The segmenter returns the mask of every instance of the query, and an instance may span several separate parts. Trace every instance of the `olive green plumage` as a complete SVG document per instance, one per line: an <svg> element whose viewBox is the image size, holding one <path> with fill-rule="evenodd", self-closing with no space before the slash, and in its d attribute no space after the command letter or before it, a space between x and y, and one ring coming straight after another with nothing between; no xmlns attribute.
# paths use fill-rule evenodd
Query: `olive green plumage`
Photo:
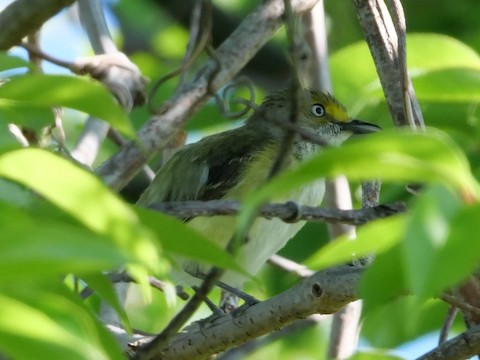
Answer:
<svg viewBox="0 0 480 360"><path fill-rule="evenodd" d="M291 104L289 91L283 90L268 95L262 104L248 120L241 127L204 138L196 143L188 145L180 150L160 169L152 183L140 197L138 205L147 207L157 202L170 201L207 200L227 198L241 200L244 196L260 186L267 180L269 172L277 155L279 146L284 137L284 129L279 125L279 121L289 121ZM344 107L330 94L311 89L301 91L298 105L300 109L297 126L312 132L326 143L334 146L338 145L354 133L364 133L378 131L378 126L350 119ZM287 224L277 219L256 219L249 233L249 241L241 247L237 255L238 259L253 276L265 261L288 242L305 223ZM200 217L190 220L189 225L220 246L225 247L233 234L235 223L234 217ZM320 179L312 184L307 185L276 201L296 201L301 205L319 206L324 194L324 181ZM285 168L293 168L305 159L321 150L321 146L308 142L296 135L291 151L285 159ZM222 279L234 286L240 285L246 279L239 274L227 272ZM190 261L182 261L183 267L192 273L199 271L205 272L209 268ZM184 277L183 281L190 282L192 280Z"/></svg>

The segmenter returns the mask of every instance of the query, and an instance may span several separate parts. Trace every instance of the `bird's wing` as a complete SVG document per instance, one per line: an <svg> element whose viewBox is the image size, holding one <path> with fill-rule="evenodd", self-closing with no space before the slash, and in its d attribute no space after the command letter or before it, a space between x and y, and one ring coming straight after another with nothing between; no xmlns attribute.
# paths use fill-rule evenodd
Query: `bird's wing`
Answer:
<svg viewBox="0 0 480 360"><path fill-rule="evenodd" d="M222 198L228 190L237 184L243 168L248 165L254 155L266 141L242 128L238 128L205 138L199 142L187 146L177 152L158 172L153 182L142 195L137 203L142 206L148 206L156 202L169 201L210 200ZM237 138L232 142L231 136Z"/></svg>

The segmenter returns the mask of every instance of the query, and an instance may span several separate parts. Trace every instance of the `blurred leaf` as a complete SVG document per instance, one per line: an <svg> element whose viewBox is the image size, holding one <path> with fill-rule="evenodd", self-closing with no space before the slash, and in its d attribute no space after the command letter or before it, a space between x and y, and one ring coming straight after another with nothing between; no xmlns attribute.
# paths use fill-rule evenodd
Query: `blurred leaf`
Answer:
<svg viewBox="0 0 480 360"><path fill-rule="evenodd" d="M125 203L115 194L108 189L97 177L67 160L44 150L32 148L27 148L4 153L0 155L0 176L22 184L37 192L92 231L109 239L134 259L144 265L158 270L162 263L158 256L158 252L151 239L151 235L141 226L138 218L130 206Z"/></svg>
<svg viewBox="0 0 480 360"><path fill-rule="evenodd" d="M9 55L3 52L0 52L0 72L13 69L16 68L30 68L31 64L27 61L18 57Z"/></svg>
<svg viewBox="0 0 480 360"><path fill-rule="evenodd" d="M401 239L406 220L404 216L399 215L394 217L375 221L361 227L358 231L355 239L350 239L345 236L334 240L326 245L306 261L305 264L310 268L317 270L344 263L349 262L354 258L361 258L373 254L378 254L387 250Z"/></svg>
<svg viewBox="0 0 480 360"><path fill-rule="evenodd" d="M196 113L188 123L186 129L189 131L200 131L207 128L214 128L227 129L233 125L234 121L226 118L221 114L217 105L215 104L208 104L201 109L198 113Z"/></svg>
<svg viewBox="0 0 480 360"><path fill-rule="evenodd" d="M352 108L360 94L364 94L367 88L379 88L380 86L377 73L367 45L364 41L347 46L331 55L329 59L330 67L332 75L332 83L335 85L334 90L335 96L343 102L351 112ZM362 92L357 92L362 89ZM360 96L364 98L367 96Z"/></svg>
<svg viewBox="0 0 480 360"><path fill-rule="evenodd" d="M43 284L37 287L21 288L12 293L10 285L8 296L4 291L0 291L0 308L9 311L2 311L0 318L0 348L13 358L20 359L35 359L39 358L64 359L106 359L125 359L118 345L111 335L85 307L84 305L63 289L54 289Z"/></svg>
<svg viewBox="0 0 480 360"><path fill-rule="evenodd" d="M349 360L402 360L403 358L399 356L388 354L384 351L380 350L378 350L374 352L372 351L364 351L355 353L352 357L349 357Z"/></svg>
<svg viewBox="0 0 480 360"><path fill-rule="evenodd" d="M22 211L4 203L0 202L0 228L2 229L0 245L0 283L7 283L51 277L56 277L69 272L80 274L93 273L122 266L129 258L129 254L121 251L111 244L106 238L87 230L82 227L50 219L33 217Z"/></svg>
<svg viewBox="0 0 480 360"><path fill-rule="evenodd" d="M436 296L445 289L459 283L471 274L477 267L480 260L480 244L475 241L470 241L471 235L479 232L480 205L461 205L460 200L444 188L435 185L417 197L411 211L407 216L404 230L392 228L392 232L403 240L390 250L384 253L379 253L375 261L362 279L361 288L362 297L364 301L364 312L366 313L403 294L414 294L417 301L421 302L425 299Z"/></svg>
<svg viewBox="0 0 480 360"><path fill-rule="evenodd" d="M446 265L436 261L437 254L441 249L445 247L450 229L450 223L451 219L456 213L460 205L459 199L446 189L438 186L434 186L422 193L416 200L409 215L409 219L405 235L405 239L402 243L403 253L402 257L405 262L406 279L408 289L420 296L433 296L431 283L438 277L438 269ZM449 255L459 260L455 253ZM449 270L456 273L453 267Z"/></svg>
<svg viewBox="0 0 480 360"><path fill-rule="evenodd" d="M246 273L235 261L230 254L216 244L206 238L198 232L192 229L185 223L175 218L163 214L159 212L136 207L135 210L142 223L155 232L164 250L179 255L227 269L231 269L244 274Z"/></svg>
<svg viewBox="0 0 480 360"><path fill-rule="evenodd" d="M377 178L387 181L404 181L442 183L473 198L477 198L479 193L478 185L470 172L468 161L455 144L443 133L431 130L427 132L388 131L367 136L344 144L339 148L331 148L323 151L301 164L295 169L281 174L249 196L239 217L239 224L238 229L244 229L252 214L258 206L275 195L284 194L303 185L323 177L331 177L342 174L353 180L361 180Z"/></svg>
<svg viewBox="0 0 480 360"><path fill-rule="evenodd" d="M0 99L0 122L13 123L17 125L24 126L37 131L49 125L53 124L54 120L54 115L52 109L40 105L26 104L28 103L4 99Z"/></svg>
<svg viewBox="0 0 480 360"><path fill-rule="evenodd" d="M0 202L4 202L18 206L24 206L30 203L33 197L31 192L20 186L7 180L0 178Z"/></svg>
<svg viewBox="0 0 480 360"><path fill-rule="evenodd" d="M171 25L161 31L157 33L153 43L156 51L160 54L165 57L175 57L180 58L184 56L185 50L188 40L189 35L185 28L178 25Z"/></svg>
<svg viewBox="0 0 480 360"><path fill-rule="evenodd" d="M307 259L328 243L328 230L325 223L317 222L307 222L291 241L287 242L286 246L279 251L279 254L297 262L303 262ZM316 239L316 241L312 241L312 239Z"/></svg>
<svg viewBox="0 0 480 360"><path fill-rule="evenodd" d="M420 101L435 101L480 102L480 64L477 69L461 68L457 68L437 70L422 74L413 78L413 84Z"/></svg>
<svg viewBox="0 0 480 360"><path fill-rule="evenodd" d="M406 293L406 284L402 258L401 246L398 244L387 251L377 256L372 264L366 271L361 280L360 287L361 298L363 299L363 313L367 315L371 311L380 307L398 297Z"/></svg>
<svg viewBox="0 0 480 360"><path fill-rule="evenodd" d="M63 106L81 111L104 120L127 136L133 138L135 134L128 118L115 99L105 87L90 79L81 77L58 75L31 74L12 78L7 83L0 87L0 99L6 99L28 105L49 107L58 106Z"/></svg>
<svg viewBox="0 0 480 360"><path fill-rule="evenodd" d="M438 69L442 69L460 67L468 67L480 69L480 56L471 48L457 39L442 34L424 33L417 34L410 34L407 36L408 58L408 67L414 73L411 75L416 75L418 70L420 73L426 70L433 71Z"/></svg>
<svg viewBox="0 0 480 360"><path fill-rule="evenodd" d="M89 287L101 296L115 311L119 316L122 322L123 327L129 332L132 331L129 320L125 311L113 286L112 282L102 273L97 273L95 274L82 275L82 279L87 283Z"/></svg>
<svg viewBox="0 0 480 360"><path fill-rule="evenodd" d="M480 58L473 49L453 38L438 34L420 34L407 34L407 59L408 67L419 100L430 100L441 101L454 99L458 101L478 101ZM330 64L333 82L335 86L335 95L345 104L352 114L356 114L366 107L383 100L384 97L375 67L366 43L363 41L343 48L330 57Z"/></svg>
<svg viewBox="0 0 480 360"><path fill-rule="evenodd" d="M414 296L406 296L397 298L383 304L365 316L362 327L362 333L372 346L384 348L392 348L408 341L416 339L422 335L440 328L448 310L448 305L439 300L434 300L420 301Z"/></svg>
<svg viewBox="0 0 480 360"><path fill-rule="evenodd" d="M450 231L443 247L436 252L431 276L428 283L425 284L426 289L425 291L431 294L436 294L440 291L444 290L447 286L451 286L468 277L478 266L480 259L480 242L475 240L475 234L480 233L480 205L476 204L472 206L465 206L456 213L450 224ZM448 203L448 207L453 206Z"/></svg>

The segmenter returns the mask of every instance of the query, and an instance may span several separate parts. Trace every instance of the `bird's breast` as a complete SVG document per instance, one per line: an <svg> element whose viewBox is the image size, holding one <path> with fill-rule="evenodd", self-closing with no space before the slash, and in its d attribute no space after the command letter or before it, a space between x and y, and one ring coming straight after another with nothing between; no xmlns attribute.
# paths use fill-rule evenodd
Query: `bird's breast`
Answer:
<svg viewBox="0 0 480 360"><path fill-rule="evenodd" d="M274 254L278 252L304 225L304 220L296 223L286 223L277 218L269 219L257 218L250 229L246 243L241 246L236 256L239 262L252 276L256 274L264 263ZM253 160L244 170L244 175L238 183L226 194L225 198L240 200L260 187L267 181L272 165L277 154L276 146L270 146L255 155ZM221 247L225 247L233 236L236 226L236 218L229 216L219 216L207 218L203 217L195 218L188 224L206 237ZM291 200L299 205L319 206L322 201L325 190L325 183L323 179L319 179L296 190L271 199L271 202L283 203ZM222 278L223 281L233 286L239 286L247 279L242 275L228 270ZM312 153L306 153L300 159L293 154L288 155L286 162L287 170L294 168L306 157L311 156ZM183 265L194 271L198 264L188 262ZM199 266L202 272L206 272L208 268ZM314 147L306 149L314 151Z"/></svg>

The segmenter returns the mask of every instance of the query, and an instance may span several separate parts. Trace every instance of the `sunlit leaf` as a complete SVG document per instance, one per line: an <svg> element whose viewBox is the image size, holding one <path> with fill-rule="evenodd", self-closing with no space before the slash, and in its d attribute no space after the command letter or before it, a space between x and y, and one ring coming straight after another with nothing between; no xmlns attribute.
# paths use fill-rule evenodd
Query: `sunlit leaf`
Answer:
<svg viewBox="0 0 480 360"><path fill-rule="evenodd" d="M123 202L117 195L112 192L94 175L65 159L44 150L32 148L27 148L4 153L0 155L0 176L17 182L35 191L64 211L92 231L113 241L118 246L143 264L158 270L162 262L158 256L158 250L153 244L149 233L141 225L137 216L130 206Z"/></svg>
<svg viewBox="0 0 480 360"><path fill-rule="evenodd" d="M387 250L402 238L402 233L406 220L403 215L375 221L360 228L355 239L350 239L345 236L331 242L322 248L305 262L308 267L316 270L351 261L353 257L358 259L373 254L377 254Z"/></svg>
<svg viewBox="0 0 480 360"><path fill-rule="evenodd" d="M456 39L442 34L426 33L419 33L417 34L409 34L407 38L408 54L408 65L414 76L425 71L434 71L439 69L456 68L460 67L480 69L480 56L470 47Z"/></svg>
<svg viewBox="0 0 480 360"><path fill-rule="evenodd" d="M211 264L223 268L235 270L244 273L245 272L226 251L206 238L198 232L188 227L188 225L172 217L154 211L141 208L135 208L136 212L143 223L156 233L157 237L161 243L163 249L177 255L184 256L199 261Z"/></svg>
<svg viewBox="0 0 480 360"><path fill-rule="evenodd" d="M417 76L413 79L413 83L418 94L420 101L429 101L468 102L480 102L480 65L476 68L461 68L445 69L433 71Z"/></svg>
<svg viewBox="0 0 480 360"><path fill-rule="evenodd" d="M122 353L118 345L111 335L85 307L66 292L43 287L44 288L30 288L8 294L0 290L0 345L1 349L14 358L21 359L50 358L55 359L106 359L124 359Z"/></svg>
<svg viewBox="0 0 480 360"><path fill-rule="evenodd" d="M414 82L416 94L420 100L436 100L475 101L478 97L480 62L480 57L473 49L453 38L438 34L407 34L407 61L409 72ZM384 97L375 67L370 52L366 43L362 41L339 50L330 57L330 62L335 94L347 107L351 113L356 114L370 104L383 101ZM469 88L472 92L468 93Z"/></svg>
<svg viewBox="0 0 480 360"><path fill-rule="evenodd" d="M0 99L0 121L8 124L11 123L22 126L26 126L30 129L39 130L46 126L53 124L54 116L52 109L39 105L28 104L24 102L5 99Z"/></svg>
<svg viewBox="0 0 480 360"><path fill-rule="evenodd" d="M0 226L2 230L0 245L0 283L8 283L20 281L57 277L70 272L81 274L93 273L121 266L129 260L129 254L118 249L107 239L80 226L50 219L33 217L25 212L4 203L0 202Z"/></svg>

